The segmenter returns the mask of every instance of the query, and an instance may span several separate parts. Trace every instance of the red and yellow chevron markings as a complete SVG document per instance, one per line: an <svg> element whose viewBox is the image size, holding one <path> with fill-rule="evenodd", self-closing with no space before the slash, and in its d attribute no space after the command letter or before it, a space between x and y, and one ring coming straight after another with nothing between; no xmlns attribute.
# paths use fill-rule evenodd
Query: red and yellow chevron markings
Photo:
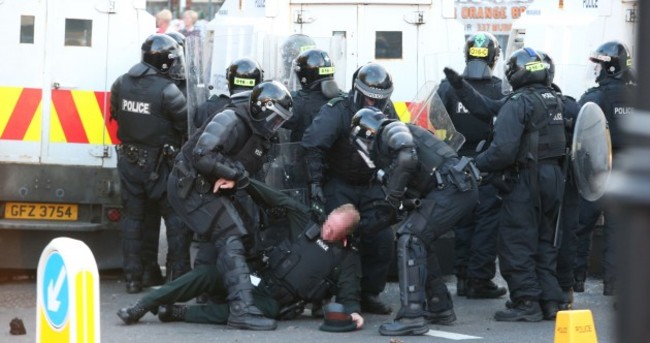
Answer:
<svg viewBox="0 0 650 343"><path fill-rule="evenodd" d="M109 106L108 93L82 90L52 90L52 100L50 108L50 130L49 141L55 143L110 144L116 144L118 140L116 135L117 129L116 122L108 120ZM42 93L40 89L14 87L0 87L0 139L30 141L37 142L41 140L41 107Z"/></svg>

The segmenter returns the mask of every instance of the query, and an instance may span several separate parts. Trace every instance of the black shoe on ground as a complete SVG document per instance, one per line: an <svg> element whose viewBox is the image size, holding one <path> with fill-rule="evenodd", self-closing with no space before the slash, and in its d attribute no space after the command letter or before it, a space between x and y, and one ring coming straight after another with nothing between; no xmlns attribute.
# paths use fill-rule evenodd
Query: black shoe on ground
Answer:
<svg viewBox="0 0 650 343"><path fill-rule="evenodd" d="M458 277L457 275L456 287L457 291L457 296L466 296L467 294L467 279L462 277Z"/></svg>
<svg viewBox="0 0 650 343"><path fill-rule="evenodd" d="M540 305L542 309L543 317L544 320L555 320L557 313L560 309L559 304L557 301L542 301L541 300Z"/></svg>
<svg viewBox="0 0 650 343"><path fill-rule="evenodd" d="M575 282L573 286L573 291L579 293L581 293L585 291L586 272L574 272L574 276Z"/></svg>
<svg viewBox="0 0 650 343"><path fill-rule="evenodd" d="M142 282L139 280L129 280L127 281L126 282L126 292L130 294L134 294L139 293L142 291L143 285L142 287Z"/></svg>
<svg viewBox="0 0 650 343"><path fill-rule="evenodd" d="M311 313L311 317L314 318L324 318L323 305L324 304L320 301L316 301L312 303Z"/></svg>
<svg viewBox="0 0 650 343"><path fill-rule="evenodd" d="M613 282L604 282L603 295L606 296L613 296L615 293L615 283Z"/></svg>
<svg viewBox="0 0 650 343"><path fill-rule="evenodd" d="M145 267L143 271L142 282L142 287L149 287L162 285L165 281L165 278L163 276L159 265L157 263L150 266Z"/></svg>
<svg viewBox="0 0 650 343"><path fill-rule="evenodd" d="M158 309L158 317L161 322L168 322L185 321L185 314L187 310L187 307L182 305L161 305Z"/></svg>
<svg viewBox="0 0 650 343"><path fill-rule="evenodd" d="M449 325L456 321L457 318L453 309L450 309L437 312L433 312L425 311L424 316L428 323L432 324Z"/></svg>
<svg viewBox="0 0 650 343"><path fill-rule="evenodd" d="M511 304L512 306L505 310L497 311L494 316L495 320L500 321L516 322L520 321L537 322L543 320L543 315L542 310L538 301L530 300L518 300Z"/></svg>
<svg viewBox="0 0 650 343"><path fill-rule="evenodd" d="M563 300L559 305L559 310L571 310L572 308L574 298L573 291L570 287L568 290L563 290Z"/></svg>
<svg viewBox="0 0 650 343"><path fill-rule="evenodd" d="M379 333L384 336L401 336L422 335L428 332L429 330L427 323L424 317L419 317L415 318L403 318L395 319L393 322L380 325L379 329Z"/></svg>
<svg viewBox="0 0 650 343"><path fill-rule="evenodd" d="M466 287L466 295L468 299L491 299L498 298L506 294L507 292L506 287L500 287L490 280L484 279L468 279Z"/></svg>
<svg viewBox="0 0 650 343"><path fill-rule="evenodd" d="M137 301L135 304L129 307L118 309L117 315L126 325L130 325L135 323L139 321L149 310L145 308Z"/></svg>
<svg viewBox="0 0 650 343"><path fill-rule="evenodd" d="M227 325L234 328L252 330L274 330L277 328L277 324L275 320L264 317L262 312L254 306L247 306L241 302L234 302L230 304L230 313L228 319Z"/></svg>
<svg viewBox="0 0 650 343"><path fill-rule="evenodd" d="M360 305L362 313L385 314L389 314L393 311L389 306L381 301L378 295L366 294L362 294Z"/></svg>

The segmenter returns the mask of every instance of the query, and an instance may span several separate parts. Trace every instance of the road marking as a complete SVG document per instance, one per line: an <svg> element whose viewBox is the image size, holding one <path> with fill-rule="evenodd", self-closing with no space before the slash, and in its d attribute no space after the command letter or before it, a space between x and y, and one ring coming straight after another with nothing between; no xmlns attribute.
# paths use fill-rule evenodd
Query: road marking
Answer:
<svg viewBox="0 0 650 343"><path fill-rule="evenodd" d="M472 336L466 335L450 332L434 330L430 330L424 335L426 335L434 337L444 338L454 340L461 340L478 339L482 339L482 337Z"/></svg>

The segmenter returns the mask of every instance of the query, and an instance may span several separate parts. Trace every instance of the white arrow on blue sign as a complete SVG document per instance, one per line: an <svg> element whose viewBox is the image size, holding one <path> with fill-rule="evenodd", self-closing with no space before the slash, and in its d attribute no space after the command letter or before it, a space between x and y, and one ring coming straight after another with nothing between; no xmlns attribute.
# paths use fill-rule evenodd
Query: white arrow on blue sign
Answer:
<svg viewBox="0 0 650 343"><path fill-rule="evenodd" d="M60 328L65 324L68 314L69 302L68 293L69 295L67 274L62 256L56 250L49 255L45 267L43 277L42 290L45 312L49 323L56 328Z"/></svg>

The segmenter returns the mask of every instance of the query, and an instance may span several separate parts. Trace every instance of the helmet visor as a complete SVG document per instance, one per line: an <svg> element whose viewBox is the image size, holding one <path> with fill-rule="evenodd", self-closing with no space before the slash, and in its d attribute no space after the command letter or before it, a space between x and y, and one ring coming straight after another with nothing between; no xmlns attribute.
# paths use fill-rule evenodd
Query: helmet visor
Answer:
<svg viewBox="0 0 650 343"><path fill-rule="evenodd" d="M169 59L174 61L169 69L168 74L171 79L178 80L185 80L187 77L187 73L184 53L182 49L172 50L169 55Z"/></svg>
<svg viewBox="0 0 650 343"><path fill-rule="evenodd" d="M292 112L290 108L286 109L280 106L278 106L272 102L268 102L266 106L266 110L273 112L265 118L264 124L264 128L269 132L275 132L288 120L292 117Z"/></svg>

